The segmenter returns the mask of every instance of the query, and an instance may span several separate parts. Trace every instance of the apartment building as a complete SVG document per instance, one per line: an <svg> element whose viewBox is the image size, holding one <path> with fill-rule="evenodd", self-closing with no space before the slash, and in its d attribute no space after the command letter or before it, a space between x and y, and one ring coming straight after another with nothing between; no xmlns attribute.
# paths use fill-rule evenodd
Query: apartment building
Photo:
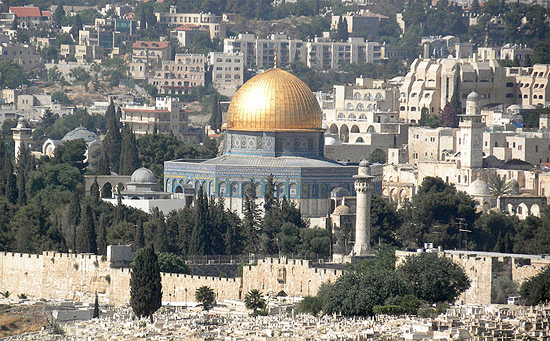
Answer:
<svg viewBox="0 0 550 341"><path fill-rule="evenodd" d="M100 46L107 51L111 51L128 43L136 42L138 38L136 21L133 19L107 18L96 18L94 25L84 25L83 29L79 31L79 45Z"/></svg>
<svg viewBox="0 0 550 341"><path fill-rule="evenodd" d="M189 132L189 127L188 112L184 107L184 103L175 98L167 97L157 97L154 106L141 105L141 106L128 105L122 108L122 113L121 122L130 126L138 139L145 134L152 134L156 126L157 133L168 134L173 133L178 140L185 141L195 140L196 134Z"/></svg>
<svg viewBox="0 0 550 341"><path fill-rule="evenodd" d="M175 55L175 60L163 60L160 67L155 70L154 76L148 78L148 83L155 86L160 94L188 94L191 89L205 85L205 56L201 54L186 54L183 53Z"/></svg>
<svg viewBox="0 0 550 341"><path fill-rule="evenodd" d="M176 6L170 6L169 12L165 12L155 13L157 21L162 28L169 28L178 27L187 24L194 24L208 30L211 39L217 38L222 39L226 37L226 24L223 22L222 17L211 13L177 13Z"/></svg>
<svg viewBox="0 0 550 341"><path fill-rule="evenodd" d="M134 79L144 80L154 73L161 66L163 61L167 61L171 59L171 55L172 51L170 42L152 41L137 41L132 46L132 61L130 64L130 71Z"/></svg>
<svg viewBox="0 0 550 341"><path fill-rule="evenodd" d="M236 92L239 87L243 85L244 73L244 61L242 55L236 55L219 52L210 52L208 55L208 64L211 71L213 86L224 94L230 96Z"/></svg>
<svg viewBox="0 0 550 341"><path fill-rule="evenodd" d="M224 39L224 53L241 54L244 59L245 66L262 68L273 66L275 54L277 51L277 61L280 66L286 66L297 60L302 62L312 68L333 69L337 68L343 63L377 62L382 59L381 46L378 42L365 42L365 38L355 37L349 38L347 42L336 42L324 37L318 37L313 41L306 42L296 39L291 39L287 36L274 34L266 39L260 39L251 34L239 34L239 36Z"/></svg>
<svg viewBox="0 0 550 341"><path fill-rule="evenodd" d="M421 117L422 108L426 108L431 114L438 114L451 99L458 83L459 97L464 107L467 95L473 91L478 92L481 106L492 103L501 103L507 105L515 103L514 98L508 97L505 92L506 84L515 81L507 76L505 68L501 67L497 60L479 61L474 56L473 58L451 59L447 58L441 59L417 59L413 62L401 88L399 113L402 120L411 123L418 123Z"/></svg>
<svg viewBox="0 0 550 341"><path fill-rule="evenodd" d="M31 45L27 44L15 43L0 43L0 60L4 59L8 59L13 61L21 67L25 71L29 71L38 68L42 65L42 61L40 55L35 51L35 47Z"/></svg>
<svg viewBox="0 0 550 341"><path fill-rule="evenodd" d="M369 36L373 38L378 37L380 26L381 26L389 21L389 17L379 14L373 13L368 10L349 13L339 16L333 15L331 19L331 30L336 30L339 22L340 18L345 19L347 23L348 33L355 36Z"/></svg>
<svg viewBox="0 0 550 341"><path fill-rule="evenodd" d="M186 46L192 42L194 38L197 34L204 33L209 34L209 31L205 28L199 26L195 24L184 24L186 25L179 26L175 28L170 31L170 37L177 39L181 46Z"/></svg>
<svg viewBox="0 0 550 341"><path fill-rule="evenodd" d="M23 7L10 7L9 11L6 15L2 14L2 21L4 25L9 25L11 20L12 28L15 21L20 29L33 29L37 28L41 26L50 25L52 21L52 15L50 11L42 11L39 7L29 6Z"/></svg>
<svg viewBox="0 0 550 341"><path fill-rule="evenodd" d="M515 98L515 103L524 106L531 105L535 106L540 105L545 106L550 103L550 91L549 87L550 77L550 65L546 64L537 64L531 67L514 67L506 68L507 81L506 84L506 98Z"/></svg>

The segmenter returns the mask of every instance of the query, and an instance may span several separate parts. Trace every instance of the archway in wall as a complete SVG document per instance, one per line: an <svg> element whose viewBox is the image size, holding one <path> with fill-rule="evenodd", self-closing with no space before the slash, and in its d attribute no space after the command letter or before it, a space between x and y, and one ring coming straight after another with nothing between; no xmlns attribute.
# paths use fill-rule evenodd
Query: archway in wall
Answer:
<svg viewBox="0 0 550 341"><path fill-rule="evenodd" d="M349 131L348 126L344 124L340 128L340 140L343 142L349 142Z"/></svg>
<svg viewBox="0 0 550 341"><path fill-rule="evenodd" d="M330 127L330 133L334 135L337 135L338 133L338 126L336 124L332 124Z"/></svg>
<svg viewBox="0 0 550 341"><path fill-rule="evenodd" d="M358 126L357 125L353 125L351 129L351 133L360 133L360 130Z"/></svg>
<svg viewBox="0 0 550 341"><path fill-rule="evenodd" d="M175 189L175 193L183 193L183 187L181 185L177 185Z"/></svg>
<svg viewBox="0 0 550 341"><path fill-rule="evenodd" d="M372 125L367 128L367 133L374 133L375 131L374 125L373 127Z"/></svg>
<svg viewBox="0 0 550 341"><path fill-rule="evenodd" d="M531 215L538 217L540 217L540 208L538 204L533 204L531 207L530 211Z"/></svg>
<svg viewBox="0 0 550 341"><path fill-rule="evenodd" d="M112 198L113 196L113 194L112 189L113 191L112 185L108 182L106 182L103 186L101 190L101 198Z"/></svg>

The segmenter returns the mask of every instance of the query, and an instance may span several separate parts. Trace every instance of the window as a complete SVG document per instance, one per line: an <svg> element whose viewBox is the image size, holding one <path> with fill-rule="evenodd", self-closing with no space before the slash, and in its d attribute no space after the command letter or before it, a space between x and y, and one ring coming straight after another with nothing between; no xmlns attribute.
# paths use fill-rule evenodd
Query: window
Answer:
<svg viewBox="0 0 550 341"><path fill-rule="evenodd" d="M512 87L515 85L511 82L507 82L506 85L506 87Z"/></svg>

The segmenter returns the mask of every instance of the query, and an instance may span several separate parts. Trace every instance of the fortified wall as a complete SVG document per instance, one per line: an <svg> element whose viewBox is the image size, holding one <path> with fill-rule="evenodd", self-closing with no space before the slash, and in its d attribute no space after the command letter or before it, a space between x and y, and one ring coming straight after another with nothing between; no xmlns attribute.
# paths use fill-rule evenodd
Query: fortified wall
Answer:
<svg viewBox="0 0 550 341"><path fill-rule="evenodd" d="M42 255L0 252L0 291L8 291L14 295L25 294L30 298L63 299L92 303L97 291L101 304L123 305L128 303L130 298L130 269L119 266L128 264L128 251L110 252L108 257L85 254L70 254L45 251ZM282 257L259 259L256 264L243 266L241 277L227 278L207 276L162 273L163 302L180 302L193 301L196 289L204 285L210 286L215 292L218 300L229 299L242 299L249 290L258 289L265 294L301 297L309 295L316 295L321 284L325 282L333 282L343 273L344 264L319 263ZM542 256L465 251L446 251L441 253L462 266L471 280L471 287L457 301L466 304L472 303L485 304L491 303L491 295L496 278L503 277L519 283L536 274L550 264L550 259ZM398 263L416 253L397 251Z"/></svg>
<svg viewBox="0 0 550 341"><path fill-rule="evenodd" d="M550 259L539 255L509 254L500 253L469 251L442 251L438 254L451 258L455 262L463 267L471 282L470 288L460 296L457 302L463 304L491 304L491 296L492 292L495 288L495 280L500 277L508 279L520 284L526 279L537 274L545 267L550 265ZM398 264L402 262L409 256L418 254L414 252L397 251L396 254Z"/></svg>
<svg viewBox="0 0 550 341"><path fill-rule="evenodd" d="M25 294L30 298L63 299L93 303L97 291L101 304L125 305L130 301L130 269L117 267L128 262L116 258L125 252L118 252L107 252L115 258L85 254L72 254L52 252L44 252L40 255L5 252L0 253L0 291L8 291L14 295ZM193 301L196 289L204 285L210 286L215 291L218 300L229 299L241 299L250 289L259 289L265 294L277 294L283 292L290 296L315 295L322 282L334 280L341 275L343 266L338 269L320 268L305 260L290 260L284 257L259 260L257 265L243 266L243 277L228 278L179 274L162 273L163 302L178 302ZM332 266L319 264L321 266Z"/></svg>

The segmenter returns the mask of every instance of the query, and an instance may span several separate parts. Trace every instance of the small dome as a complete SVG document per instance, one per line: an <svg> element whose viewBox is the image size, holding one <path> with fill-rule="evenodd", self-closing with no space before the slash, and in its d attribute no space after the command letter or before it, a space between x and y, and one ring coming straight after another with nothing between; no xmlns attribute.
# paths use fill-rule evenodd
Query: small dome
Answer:
<svg viewBox="0 0 550 341"><path fill-rule="evenodd" d="M537 107L533 105L527 105L523 106L523 109L528 110L533 110L537 109Z"/></svg>
<svg viewBox="0 0 550 341"><path fill-rule="evenodd" d="M133 172L132 176L131 177L131 183L141 183L152 184L156 183L156 178L153 172L150 170L146 168L142 167Z"/></svg>
<svg viewBox="0 0 550 341"><path fill-rule="evenodd" d="M498 213L502 213L501 212L500 208L496 207L494 207L490 209L489 210L488 212Z"/></svg>
<svg viewBox="0 0 550 341"><path fill-rule="evenodd" d="M333 136L326 136L325 139L325 145L329 146L336 145L341 145L341 140Z"/></svg>
<svg viewBox="0 0 550 341"><path fill-rule="evenodd" d="M350 209L348 206L344 205L340 205L338 206L337 206L332 214L335 215L349 215L350 213Z"/></svg>
<svg viewBox="0 0 550 341"><path fill-rule="evenodd" d="M520 110L521 108L522 107L516 104L513 104L511 105L508 107L507 106L507 110L512 111Z"/></svg>
<svg viewBox="0 0 550 341"><path fill-rule="evenodd" d="M485 181L478 179L471 183L468 188L468 194L472 196L491 196L490 192L489 187Z"/></svg>
<svg viewBox="0 0 550 341"><path fill-rule="evenodd" d="M477 93L478 92L472 91L467 97L467 101L479 101L480 97Z"/></svg>
<svg viewBox="0 0 550 341"><path fill-rule="evenodd" d="M86 143L90 143L95 141L99 139L95 133L91 132L84 127L80 126L67 133L62 139L62 141L70 141L78 139L83 139Z"/></svg>
<svg viewBox="0 0 550 341"><path fill-rule="evenodd" d="M322 129L326 131L327 129L328 131L329 127L326 122L323 122L322 125Z"/></svg>

